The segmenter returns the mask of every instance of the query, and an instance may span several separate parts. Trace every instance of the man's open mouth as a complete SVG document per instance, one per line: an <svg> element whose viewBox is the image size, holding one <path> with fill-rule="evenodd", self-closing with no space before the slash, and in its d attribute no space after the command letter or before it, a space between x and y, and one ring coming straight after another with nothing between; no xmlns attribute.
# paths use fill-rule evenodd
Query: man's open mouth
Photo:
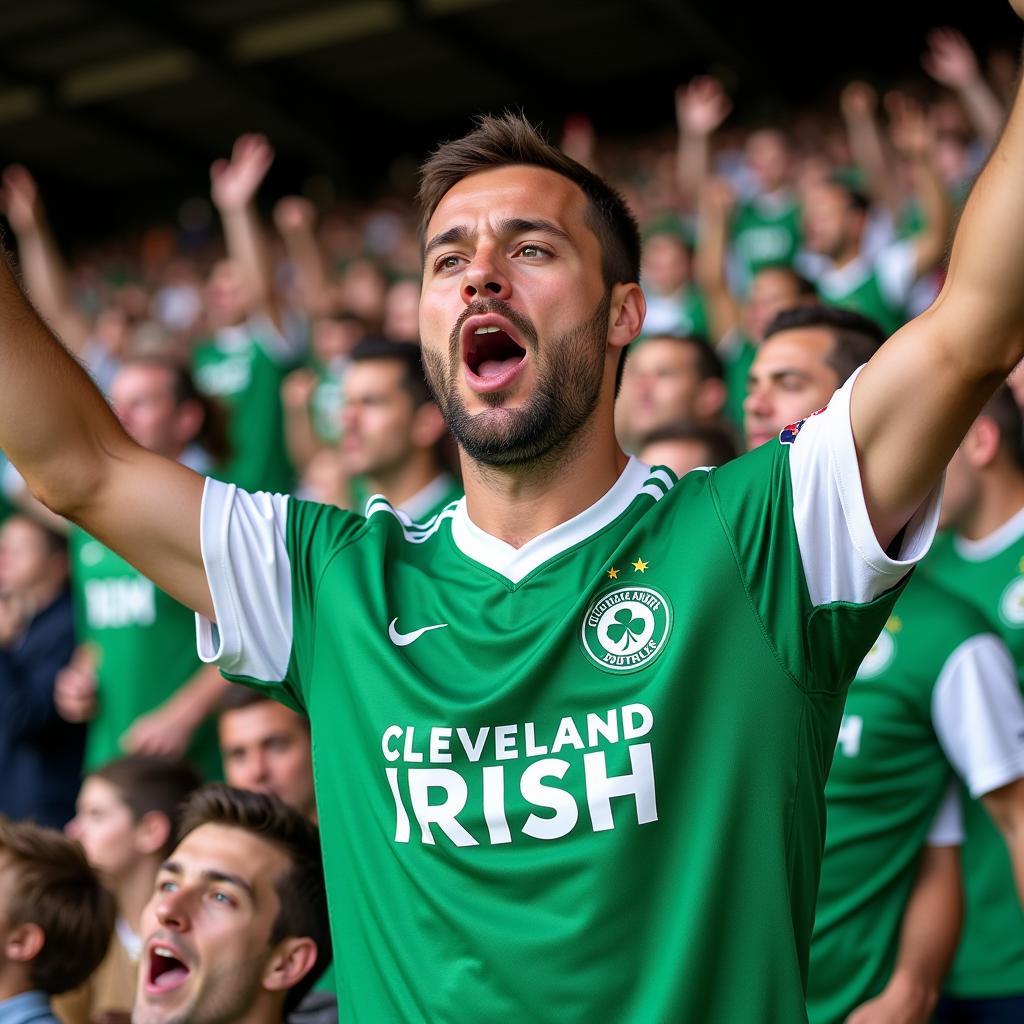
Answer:
<svg viewBox="0 0 1024 1024"><path fill-rule="evenodd" d="M168 945L155 944L150 948L146 965L147 975L147 991L158 994L172 991L184 983L190 973L190 969Z"/></svg>
<svg viewBox="0 0 1024 1024"><path fill-rule="evenodd" d="M465 325L462 332L463 358L470 376L479 385L498 387L504 386L512 377L526 358L526 350L514 333L514 329L504 318L493 315L482 317L472 317Z"/></svg>

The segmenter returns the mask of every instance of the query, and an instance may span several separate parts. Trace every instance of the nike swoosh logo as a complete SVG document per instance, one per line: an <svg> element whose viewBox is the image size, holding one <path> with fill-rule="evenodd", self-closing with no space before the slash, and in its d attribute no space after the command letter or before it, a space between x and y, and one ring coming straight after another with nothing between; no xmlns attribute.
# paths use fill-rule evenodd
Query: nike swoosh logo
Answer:
<svg viewBox="0 0 1024 1024"><path fill-rule="evenodd" d="M396 629L397 618L394 618L389 625L389 636L393 644L398 647L402 647L410 645L425 633L434 630L448 627L447 623L426 626L409 633L401 633Z"/></svg>

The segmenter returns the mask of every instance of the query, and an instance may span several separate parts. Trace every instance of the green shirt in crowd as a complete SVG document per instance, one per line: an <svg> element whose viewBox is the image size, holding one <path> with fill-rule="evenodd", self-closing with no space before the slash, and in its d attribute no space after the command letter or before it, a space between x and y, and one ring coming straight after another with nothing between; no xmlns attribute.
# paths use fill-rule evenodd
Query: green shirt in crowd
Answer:
<svg viewBox="0 0 1024 1024"><path fill-rule="evenodd" d="M962 851L965 895L965 919L960 945L946 984L946 992L953 997L966 999L1024 995L1024 920L1005 841L982 806L972 801L964 807L966 840ZM1019 681L1024 680L1024 509L988 537L972 542L948 532L940 535L923 571L978 609L1007 644L1017 667ZM1018 766L1016 777L1024 776L1024 767Z"/></svg>
<svg viewBox="0 0 1024 1024"><path fill-rule="evenodd" d="M197 388L203 393L223 402L229 415L228 430L231 452L227 462L215 475L249 490L289 491L294 483L294 472L287 455L284 433L284 416L280 393L283 379L294 366L294 351L268 318L260 316L238 326L223 328L213 337L199 343L193 352L193 371Z"/></svg>
<svg viewBox="0 0 1024 1024"><path fill-rule="evenodd" d="M923 845L952 845L961 843L960 793L950 786L954 770L973 797L981 796L1024 773L1024 705L1010 653L976 609L919 575L908 583L885 627L861 665L848 696L826 791L828 825L809 968L808 1014L811 1024L842 1024L853 1010L885 989L896 963L903 917L914 886ZM947 793L947 812L936 824L936 813Z"/></svg>
<svg viewBox="0 0 1024 1024"><path fill-rule="evenodd" d="M200 652L225 672L309 714L342 1020L467 1022L511 1020L794 1024L805 1020L804 987L824 828L824 787L849 682L892 609L902 576L928 545L937 512L935 495L907 527L900 562L878 548L861 493L845 387L826 412L724 467L676 479L633 459L605 496L579 515L515 549L480 530L461 501L427 525L411 524L381 501L366 516L208 482L203 505L202 544L218 623L200 619Z"/></svg>
<svg viewBox="0 0 1024 1024"><path fill-rule="evenodd" d="M738 292L745 295L755 274L766 267L793 265L800 248L802 237L800 205L795 194L784 191L778 193L759 195L740 203L734 212L730 227L731 249L731 260L738 282Z"/></svg>

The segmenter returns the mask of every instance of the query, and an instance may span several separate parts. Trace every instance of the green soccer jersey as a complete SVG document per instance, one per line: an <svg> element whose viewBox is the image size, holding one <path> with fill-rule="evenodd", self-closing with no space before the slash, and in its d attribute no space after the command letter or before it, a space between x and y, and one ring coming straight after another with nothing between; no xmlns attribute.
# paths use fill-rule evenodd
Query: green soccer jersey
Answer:
<svg viewBox="0 0 1024 1024"><path fill-rule="evenodd" d="M734 214L730 229L733 258L740 282L740 290L745 293L754 275L760 270L774 266L789 266L793 264L801 244L801 211L796 196L786 191L769 195L757 196L739 205Z"/></svg>
<svg viewBox="0 0 1024 1024"><path fill-rule="evenodd" d="M267 318L256 318L241 326L220 329L215 336L198 344L193 354L193 371L197 387L202 392L223 402L229 414L228 430L231 452L227 464L219 469L217 476L248 489L289 490L294 482L294 472L288 458L285 444L283 410L280 394L282 383L293 363L292 356L284 339Z"/></svg>
<svg viewBox="0 0 1024 1024"><path fill-rule="evenodd" d="M907 321L906 306L915 278L915 250L912 241L902 241L890 245L872 259L860 257L841 268L836 268L821 257L805 254L798 263L798 269L813 281L823 302L859 313L876 321L889 336Z"/></svg>
<svg viewBox="0 0 1024 1024"><path fill-rule="evenodd" d="M427 524L450 505L460 499L464 493L461 483L447 472L442 472L422 489L396 508L408 525L417 524ZM380 501L386 501L381 494L371 493L365 478L356 478L352 481L351 490L352 509L366 515L372 505Z"/></svg>
<svg viewBox="0 0 1024 1024"><path fill-rule="evenodd" d="M409 525L383 501L365 517L209 481L203 504L203 550L218 623L200 620L200 651L233 678L250 683L310 715L341 1019L353 1021L593 1021L776 1024L803 1021L806 965L824 828L824 787L848 682L892 609L898 582L927 545L936 514L935 496L907 528L902 562L879 550L864 506L849 419L847 386L824 413L730 464L681 479L631 460L610 492L581 514L515 549L478 529L462 500L428 525Z"/></svg>
<svg viewBox="0 0 1024 1024"><path fill-rule="evenodd" d="M336 444L341 436L341 412L344 404L343 383L347 360L341 359L328 366L316 363L311 367L317 376L317 383L310 400L310 415L315 434L322 441L328 444Z"/></svg>
<svg viewBox="0 0 1024 1024"><path fill-rule="evenodd" d="M923 844L948 845L960 842L958 793L952 792L955 822L940 821L941 833L928 834L952 776L951 765L975 797L1003 784L1024 761L1024 701L1017 687L1014 663L1007 649L975 609L919 575L908 584L885 627L861 665L848 696L826 792L828 825L809 968L808 1013L811 1024L842 1024L856 1007L879 994L888 982L896 962L903 916L911 893Z"/></svg>
<svg viewBox="0 0 1024 1024"><path fill-rule="evenodd" d="M965 920L960 945L945 988L949 994L962 999L1024 995L1024 919L1005 842L981 804L969 801L964 807L966 840L962 851L965 886ZM1024 509L987 538L972 542L948 533L941 534L926 564L926 573L979 609L1007 644L1017 665L1019 681L1024 682ZM1017 764L1015 777L1024 776L1024 765Z"/></svg>

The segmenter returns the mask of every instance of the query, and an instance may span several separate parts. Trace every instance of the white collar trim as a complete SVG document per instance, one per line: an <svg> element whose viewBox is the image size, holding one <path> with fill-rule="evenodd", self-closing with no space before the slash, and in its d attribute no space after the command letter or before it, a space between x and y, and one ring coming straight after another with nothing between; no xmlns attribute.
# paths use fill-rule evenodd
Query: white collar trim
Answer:
<svg viewBox="0 0 1024 1024"><path fill-rule="evenodd" d="M421 489L399 506L410 518L414 522L419 522L421 517L437 504L451 488L453 481L452 475L442 472Z"/></svg>
<svg viewBox="0 0 1024 1024"><path fill-rule="evenodd" d="M639 493L643 492L652 469L632 455L625 468L614 485L597 502L574 517L535 537L518 549L480 529L468 516L465 497L457 505L452 522L453 541L463 554L502 575L514 584L519 582L540 565L605 528L626 510Z"/></svg>
<svg viewBox="0 0 1024 1024"><path fill-rule="evenodd" d="M968 539L960 535L954 537L954 547L958 555L968 561L983 561L998 555L1024 535L1024 507L998 528L986 536L975 540Z"/></svg>

